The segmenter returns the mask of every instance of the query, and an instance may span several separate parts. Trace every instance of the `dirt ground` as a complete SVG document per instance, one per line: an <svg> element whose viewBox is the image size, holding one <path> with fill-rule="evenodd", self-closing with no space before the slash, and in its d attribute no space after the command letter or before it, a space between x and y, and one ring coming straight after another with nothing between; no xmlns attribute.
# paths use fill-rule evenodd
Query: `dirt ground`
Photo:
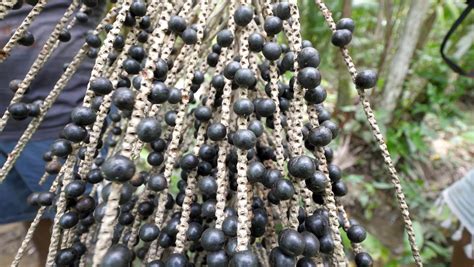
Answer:
<svg viewBox="0 0 474 267"><path fill-rule="evenodd" d="M13 224L0 225L0 267L6 267L10 265L14 258L17 251L21 244L21 241L26 233L26 229L24 227L21 223L11 223ZM32 244L30 244L25 255L24 255L22 260L19 266L26 267L32 267L36 266L37 258L38 256L34 247Z"/></svg>

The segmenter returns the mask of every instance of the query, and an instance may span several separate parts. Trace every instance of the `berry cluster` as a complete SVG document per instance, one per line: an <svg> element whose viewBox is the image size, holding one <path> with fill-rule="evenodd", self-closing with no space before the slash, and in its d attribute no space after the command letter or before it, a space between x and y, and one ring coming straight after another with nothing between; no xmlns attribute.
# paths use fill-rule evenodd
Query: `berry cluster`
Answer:
<svg viewBox="0 0 474 267"><path fill-rule="evenodd" d="M20 151L84 57L96 59L83 103L71 112L71 120L43 158L46 162L45 177L55 176L50 192L33 193L28 202L39 207L38 217L49 207L57 210L47 264L61 266L130 266L133 260L147 266L315 266L326 263L332 266L346 266L348 258L344 253L339 228L344 230L353 247L352 257L357 266L372 266L372 259L359 245L366 237L366 230L356 222L348 219L340 200L348 192L341 169L333 163L334 151L328 146L338 135L338 128L324 105L328 92L321 86L320 54L313 44L300 36L299 11L294 1L275 3L271 1L230 1L229 5L207 0L196 1L186 0L179 5L169 1L117 0L100 24L86 36L84 45L71 62L47 99L30 103L21 103L21 96L27 92L28 81L12 81L10 85L16 96L2 120L35 117L14 151ZM72 38L68 30L76 24L88 22L88 12L99 4L97 0L82 0L82 6L69 24L55 29L56 42L66 43ZM355 27L351 19L343 18L336 25L331 41L335 46L344 48L350 43ZM356 73L354 81L358 91L375 87L376 75L371 70ZM34 44L34 35L25 31L17 41L21 46ZM4 177L16 159L12 157L0 173ZM37 6L41 1L25 1ZM18 262L24 252L19 249Z"/></svg>

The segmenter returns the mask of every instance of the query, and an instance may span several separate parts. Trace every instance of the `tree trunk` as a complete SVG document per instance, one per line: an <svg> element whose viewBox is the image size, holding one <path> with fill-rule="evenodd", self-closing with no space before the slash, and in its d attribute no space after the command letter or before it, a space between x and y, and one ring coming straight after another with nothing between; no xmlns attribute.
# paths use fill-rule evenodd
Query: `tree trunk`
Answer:
<svg viewBox="0 0 474 267"><path fill-rule="evenodd" d="M383 50L379 59L377 66L377 70L380 76L383 72L383 68L386 61L387 57L389 51L392 46L392 34L395 23L393 20L393 4L392 0L385 0L383 5L384 15L385 13L386 25L384 35L384 45Z"/></svg>
<svg viewBox="0 0 474 267"><path fill-rule="evenodd" d="M337 59L336 62L336 67L339 73L338 78L337 89L338 87L337 93L337 97L335 111L336 114L341 112L341 108L348 105L352 105L353 99L353 91L351 79L348 73L345 65L338 49L335 51ZM352 12L352 0L344 0L342 8L342 17L350 17Z"/></svg>
<svg viewBox="0 0 474 267"><path fill-rule="evenodd" d="M414 54L422 28L424 18L430 7L430 1L412 1L411 3L409 12L402 32L398 44L397 50L392 60L389 68L385 85L383 90L383 94L380 105L385 111L383 122L386 124L392 120L393 114L402 92L403 84L409 69L410 62Z"/></svg>

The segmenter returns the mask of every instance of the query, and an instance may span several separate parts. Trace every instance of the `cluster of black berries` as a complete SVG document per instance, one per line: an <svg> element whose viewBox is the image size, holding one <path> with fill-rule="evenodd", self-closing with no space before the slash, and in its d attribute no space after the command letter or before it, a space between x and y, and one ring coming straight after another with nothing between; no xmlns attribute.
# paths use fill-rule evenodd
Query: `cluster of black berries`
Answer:
<svg viewBox="0 0 474 267"><path fill-rule="evenodd" d="M343 227L352 243L361 243L366 237L365 229L354 221L346 222L341 211L328 211L328 202L348 194L341 169L333 163L334 151L328 146L338 135L338 127L324 105L328 92L321 86L320 54L308 40L301 40L301 51L293 51L290 37L286 45L278 42L278 36L290 34L284 25L294 23L294 8L287 2L276 3L262 22L251 5L237 5L231 18L237 29L222 27L215 37L204 36L214 43L195 66L191 74L186 73L187 63L176 60L183 49L201 49L198 31L199 23L178 11L162 17L147 13L151 5L141 0L133 0L124 18L122 32L112 35L113 24L106 24L103 31L88 33L85 37L89 58L97 58L104 45L108 47L104 69L115 68L111 76L109 70L91 78L86 98L91 99L72 111L70 120L44 157L47 175L66 177L56 190L31 194L29 204L40 206L65 206L65 211L58 215L58 225L68 240L57 253L55 260L56 266L73 266L92 257L108 208L116 211L110 246L101 261L101 266L130 266L134 260L151 267L168 266L259 266L267 258L271 266L316 266L316 261L330 262L337 245L333 237L340 234L330 226ZM166 36L180 37L168 55L151 58L149 41L163 18L167 18ZM350 43L355 22L346 18L339 21L332 39L334 46L343 47ZM7 108L11 117L18 120L40 115L41 101L28 104L16 103ZM238 207L239 175L242 160L245 170L248 208L245 213ZM373 88L377 79L372 71L358 72L355 82L358 89ZM89 10L99 5L97 0L83 0L86 10L77 12L75 18L80 23L87 23ZM372 266L370 254L360 252L354 255L356 266ZM182 225L186 225L184 250L176 250ZM109 197L119 184L118 206L110 207ZM239 221L248 212L248 233L239 232ZM249 53L258 61L253 63L238 53L242 46L248 47ZM65 28L57 38L64 43L71 39L70 32ZM238 247L243 233L250 240L245 250ZM33 35L27 33L20 43L27 45L35 41ZM76 157L77 163L68 169L63 169L69 157ZM299 103L308 109L309 121L295 103ZM283 147L283 162L277 158L277 147ZM277 129L282 131L281 142L273 137ZM309 210L299 204L308 201L314 206ZM336 212L340 219L333 223L330 212ZM20 81L12 81L10 87L15 92ZM124 145L136 152L123 155ZM297 216L297 226L289 225L292 216ZM227 53L233 53L230 62L219 62L227 57ZM246 121L246 128L235 126L242 120ZM231 112L227 121L223 120L226 109ZM106 34L111 43L104 42L101 34ZM142 88L145 81L150 81L150 88ZM294 153L296 146L301 146L302 153ZM152 74L144 67L153 64ZM232 94L223 94L229 85ZM167 169L170 162L173 170L171 175ZM145 99L136 97L146 91ZM292 204L299 207L296 215ZM130 45L130 34L135 34ZM139 117L138 123L129 123ZM26 1L31 5L38 1ZM158 214L163 206L164 214Z"/></svg>

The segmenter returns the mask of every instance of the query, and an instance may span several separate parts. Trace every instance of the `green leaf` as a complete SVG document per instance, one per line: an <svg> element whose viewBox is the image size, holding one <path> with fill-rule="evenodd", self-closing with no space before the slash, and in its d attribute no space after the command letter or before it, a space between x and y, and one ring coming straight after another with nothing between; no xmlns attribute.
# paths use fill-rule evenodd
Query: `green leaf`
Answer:
<svg viewBox="0 0 474 267"><path fill-rule="evenodd" d="M362 207L366 207L369 201L369 196L366 194L360 194L358 198L359 201L362 206Z"/></svg>
<svg viewBox="0 0 474 267"><path fill-rule="evenodd" d="M376 181L372 182L373 187L375 187L377 189L381 190L385 190L393 188L393 185L389 183L380 182Z"/></svg>
<svg viewBox="0 0 474 267"><path fill-rule="evenodd" d="M474 131L469 131L467 132L466 132L461 135L463 139L469 142L474 143Z"/></svg>
<svg viewBox="0 0 474 267"><path fill-rule="evenodd" d="M431 241L427 241L426 244L426 246L431 248L432 250L436 252L436 254L440 255L444 257L449 257L451 253L451 248L449 247L441 246L438 244Z"/></svg>
<svg viewBox="0 0 474 267"><path fill-rule="evenodd" d="M424 231L423 227L421 223L416 221L413 221L413 228L415 236L415 242L418 248L422 248L424 243ZM406 232L404 234L404 245L408 252L410 250L410 246L408 240L408 236Z"/></svg>
<svg viewBox="0 0 474 267"><path fill-rule="evenodd" d="M353 184L358 184L364 181L364 176L361 175L351 174L346 176L345 175L344 180Z"/></svg>

